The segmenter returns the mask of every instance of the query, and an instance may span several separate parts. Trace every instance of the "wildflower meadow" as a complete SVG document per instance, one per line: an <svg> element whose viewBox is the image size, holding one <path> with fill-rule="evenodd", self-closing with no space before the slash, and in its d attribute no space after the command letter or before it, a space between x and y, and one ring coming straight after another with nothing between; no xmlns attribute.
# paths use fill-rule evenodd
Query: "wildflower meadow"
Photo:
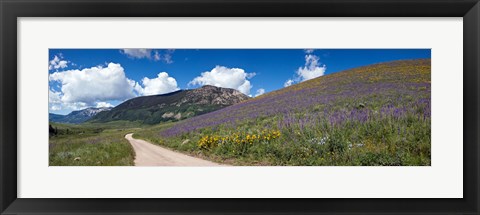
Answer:
<svg viewBox="0 0 480 215"><path fill-rule="evenodd" d="M196 156L227 164L238 165L353 166L431 166L431 59L419 59L387 62L362 67L327 75L300 83L215 111L177 122L157 125L137 131L133 136L161 145Z"/></svg>

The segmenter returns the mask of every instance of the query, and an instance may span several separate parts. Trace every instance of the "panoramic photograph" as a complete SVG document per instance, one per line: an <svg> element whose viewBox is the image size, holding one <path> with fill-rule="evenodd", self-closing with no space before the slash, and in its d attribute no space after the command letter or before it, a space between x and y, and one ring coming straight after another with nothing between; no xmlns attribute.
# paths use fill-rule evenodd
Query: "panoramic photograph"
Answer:
<svg viewBox="0 0 480 215"><path fill-rule="evenodd" d="M130 48L126 49L50 49L48 62L49 166L282 166L431 166L431 49L182 49Z"/></svg>

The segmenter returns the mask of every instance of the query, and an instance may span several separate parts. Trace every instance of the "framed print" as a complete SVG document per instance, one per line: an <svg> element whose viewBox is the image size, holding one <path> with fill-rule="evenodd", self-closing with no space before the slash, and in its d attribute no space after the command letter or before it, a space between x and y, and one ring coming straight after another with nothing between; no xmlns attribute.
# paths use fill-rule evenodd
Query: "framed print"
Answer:
<svg viewBox="0 0 480 215"><path fill-rule="evenodd" d="M117 213L126 214L297 213L340 214L390 213L413 214L478 214L478 99L479 1L288 1L101 1L39 1L2 1L1 114L1 214L88 214Z"/></svg>

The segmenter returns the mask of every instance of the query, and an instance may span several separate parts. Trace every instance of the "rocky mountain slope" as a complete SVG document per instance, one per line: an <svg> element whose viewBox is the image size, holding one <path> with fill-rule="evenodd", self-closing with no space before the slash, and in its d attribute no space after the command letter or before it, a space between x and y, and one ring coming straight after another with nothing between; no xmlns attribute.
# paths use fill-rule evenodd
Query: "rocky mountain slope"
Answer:
<svg viewBox="0 0 480 215"><path fill-rule="evenodd" d="M74 111L67 115L61 115L57 114L49 113L49 122L68 123L73 123L73 124L77 123L81 123L86 121L97 114L101 112L110 110L112 108L96 108L90 107L92 108L87 108L82 110Z"/></svg>
<svg viewBox="0 0 480 215"><path fill-rule="evenodd" d="M166 94L149 96L144 96L135 98L128 100L109 111L100 113L88 121L93 122L106 122L119 120L138 121L148 124L154 124L169 121L176 121L191 117L216 110L235 104L246 101L249 97L234 89L224 88L207 85L200 88L189 90L182 90Z"/></svg>

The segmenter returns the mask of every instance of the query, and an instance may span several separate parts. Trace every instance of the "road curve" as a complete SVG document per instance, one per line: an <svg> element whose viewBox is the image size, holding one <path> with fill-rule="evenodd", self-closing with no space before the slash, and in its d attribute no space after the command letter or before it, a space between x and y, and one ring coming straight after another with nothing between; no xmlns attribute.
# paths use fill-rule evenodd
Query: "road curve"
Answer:
<svg viewBox="0 0 480 215"><path fill-rule="evenodd" d="M134 162L135 162L135 166L219 166L219 164L213 162L200 159L167 149L157 145L152 144L146 141L139 139L135 139L132 137L133 133L130 133L124 136L131 144L136 154Z"/></svg>

